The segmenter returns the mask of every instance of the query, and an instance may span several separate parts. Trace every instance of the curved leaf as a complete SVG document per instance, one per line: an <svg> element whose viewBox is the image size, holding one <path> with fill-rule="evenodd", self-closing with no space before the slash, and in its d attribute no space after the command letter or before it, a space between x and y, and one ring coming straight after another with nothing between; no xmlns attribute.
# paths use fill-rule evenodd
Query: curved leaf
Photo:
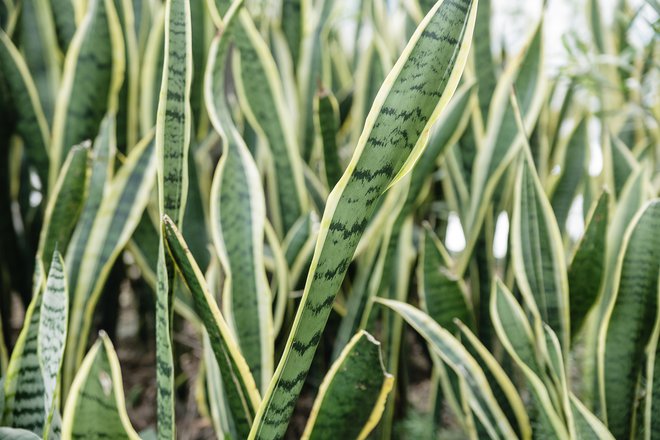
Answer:
<svg viewBox="0 0 660 440"><path fill-rule="evenodd" d="M380 343L365 331L360 331L350 341L328 371L321 385L303 434L302 439L351 438L364 439L378 423L381 417L387 397L393 387L394 377L386 372L383 365Z"/></svg>
<svg viewBox="0 0 660 440"><path fill-rule="evenodd" d="M140 438L131 425L126 411L120 366L116 353L108 336L103 331L86 356L73 382L65 407L62 428L62 438L70 439L104 438L137 440Z"/></svg>
<svg viewBox="0 0 660 440"><path fill-rule="evenodd" d="M403 317L406 322L426 340L429 346L457 375L465 380L466 390L470 407L480 419L481 423L488 424L498 431L498 435L502 438L513 439L517 437L502 410L497 403L483 370L460 342L446 330L441 327L427 315L410 305L397 301L378 299L376 301L390 308Z"/></svg>
<svg viewBox="0 0 660 440"><path fill-rule="evenodd" d="M213 352L220 368L222 381L237 433L240 438L245 438L253 421L260 398L253 378L247 364L233 338L227 324L223 318L217 305L206 285L204 278L172 220L165 216L163 222L164 236L171 256L192 294L196 310L202 321L208 334Z"/></svg>

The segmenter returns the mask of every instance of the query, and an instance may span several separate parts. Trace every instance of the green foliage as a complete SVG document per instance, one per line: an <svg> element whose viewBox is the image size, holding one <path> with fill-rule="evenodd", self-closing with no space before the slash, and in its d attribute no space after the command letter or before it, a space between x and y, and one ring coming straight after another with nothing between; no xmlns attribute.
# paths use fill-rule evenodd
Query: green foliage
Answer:
<svg viewBox="0 0 660 440"><path fill-rule="evenodd" d="M0 0L0 424L0 439L139 438L131 394L121 376L127 346L135 342L113 327L128 320L155 345L148 376L154 378L153 422L142 438L194 437L181 419L197 413L220 439L335 438L660 439L660 82L657 1L634 10L626 1L617 2L613 23L607 23L598 0L587 1L581 18L588 28L563 35L566 59L554 70L546 49L551 21L543 3L541 19L530 21L515 50L505 43L499 56L491 54L497 3L486 0L233 0L21 0ZM22 316L22 327L16 336L12 326Z"/></svg>

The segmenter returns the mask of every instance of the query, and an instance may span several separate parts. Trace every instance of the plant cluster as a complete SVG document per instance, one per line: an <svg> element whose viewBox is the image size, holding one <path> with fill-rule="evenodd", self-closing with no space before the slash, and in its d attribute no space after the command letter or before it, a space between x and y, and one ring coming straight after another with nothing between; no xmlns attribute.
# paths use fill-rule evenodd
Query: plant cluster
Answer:
<svg viewBox="0 0 660 440"><path fill-rule="evenodd" d="M660 439L660 50L658 29L660 6L656 0L635 7L618 0L613 24L604 25L598 0L587 2L588 39L576 33L566 38L568 62L551 76L546 67L544 15L532 25L521 49L492 56L491 0L279 0L0 0L0 377L0 438L173 438L186 435L177 422L182 347L174 337L184 325L197 337L199 366L194 388L198 410L210 423L217 438L254 439L410 438L414 436L507 439ZM120 291L144 305L131 316L155 339L156 427L138 434L129 418L115 331ZM22 303L25 310L21 333L11 334ZM652 34L641 43L633 36L642 25ZM421 382L430 392L423 396L415 392Z"/></svg>

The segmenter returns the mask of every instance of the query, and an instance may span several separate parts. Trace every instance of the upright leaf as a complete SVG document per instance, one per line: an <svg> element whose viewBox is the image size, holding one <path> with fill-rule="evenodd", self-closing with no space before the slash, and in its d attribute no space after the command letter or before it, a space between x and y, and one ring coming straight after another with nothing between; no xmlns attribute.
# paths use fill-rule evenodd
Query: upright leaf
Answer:
<svg viewBox="0 0 660 440"><path fill-rule="evenodd" d="M156 134L155 141L158 160L158 187L160 216L168 215L181 227L185 210L188 187L188 153L191 133L192 119L190 104L191 86L193 72L192 59L192 36L190 3L186 0L168 0L165 5L164 57L156 122ZM165 253L164 239L161 234L158 255L157 274L156 325L157 398L158 438L163 440L175 437L174 406L174 365L171 336L171 305L173 300L174 272L171 262Z"/></svg>
<svg viewBox="0 0 660 440"><path fill-rule="evenodd" d="M430 228L427 228L420 242L419 262L417 271L420 299L426 312L442 327L450 331L455 330L454 320L456 319L473 326L474 318L468 300L466 287L463 281L454 275L451 271L451 259L441 243Z"/></svg>
<svg viewBox="0 0 660 440"><path fill-rule="evenodd" d="M265 389L272 375L273 368L274 344L271 305L271 293L268 285L263 258L263 248L265 220L265 201L260 182L259 171L248 149L233 123L225 95L225 78L229 40L226 33L221 40L213 40L206 79L206 102L212 124L223 140L224 152L216 168L211 191L211 219L214 244L226 272L226 277L223 289L223 299L229 322L235 330L239 345L260 389ZM229 18L227 26L235 26L234 21ZM238 13L245 12L242 8Z"/></svg>
<svg viewBox="0 0 660 440"><path fill-rule="evenodd" d="M74 147L69 153L54 187L46 207L43 224L39 240L39 246L36 257L43 263L45 270L49 270L52 255L56 248L66 249L82 207L88 185L89 177L88 159L90 152L89 145L80 145Z"/></svg>
<svg viewBox="0 0 660 440"><path fill-rule="evenodd" d="M39 361L39 339L38 334L43 294L43 286L42 263L36 263L33 297L26 311L23 326L15 345L4 380L4 407L1 425L25 429L41 436L45 420L44 384Z"/></svg>
<svg viewBox="0 0 660 440"><path fill-rule="evenodd" d="M124 48L121 29L112 0L90 0L85 16L77 30L68 50L64 64L64 69L53 120L52 137L50 148L50 164L49 187L53 187L63 161L74 144L94 138L107 109L116 106L116 96L122 84L124 69Z"/></svg>
<svg viewBox="0 0 660 440"><path fill-rule="evenodd" d="M338 105L335 97L330 91L323 89L317 93L314 103L315 117L316 125L320 134L322 145L324 170L327 184L329 188L333 188L339 180L344 172L340 162L337 141L337 137L339 129L339 114Z"/></svg>
<svg viewBox="0 0 660 440"><path fill-rule="evenodd" d="M512 295L500 281L496 280L493 286L490 305L491 317L495 330L502 344L515 363L522 371L532 394L532 425L534 438L568 438L568 431L557 409L553 404L553 396L550 391L544 383L546 372L546 366L542 356L543 352L547 352L547 348L543 348L546 339L541 335L543 345L535 343L540 340L527 319L523 310Z"/></svg>
<svg viewBox="0 0 660 440"><path fill-rule="evenodd" d="M382 193L409 171L422 152L428 138L429 129L453 94L463 69L469 47L476 14L476 4L467 0L459 2L445 1L437 3L420 25L381 89L368 118L367 123L348 168L329 197L322 221L316 249L299 309L282 357L251 432L250 438L277 438L283 435L320 339L337 291L345 275L358 243Z"/></svg>
<svg viewBox="0 0 660 440"><path fill-rule="evenodd" d="M603 192L590 212L585 232L578 245L569 267L568 276L570 307L570 318L571 336L574 337L580 329L591 308L595 304L601 289L605 267L605 249L607 228L609 215L608 214L609 196L608 192Z"/></svg>
<svg viewBox="0 0 660 440"><path fill-rule="evenodd" d="M44 391L44 404L45 423L43 431L45 439L50 432L53 415L59 408L59 377L67 331L68 305L68 290L63 261L60 253L56 250L53 256L42 300L38 332L38 356L42 375Z"/></svg>
<svg viewBox="0 0 660 440"><path fill-rule="evenodd" d="M302 163L294 129L284 97L282 82L269 49L252 20L246 7L239 7L236 17L231 21L230 32L236 45L238 56L234 57L234 75L240 102L250 124L268 141L274 166L276 191L273 203L273 224L282 237L297 219L307 211L307 200L304 182Z"/></svg>
<svg viewBox="0 0 660 440"><path fill-rule="evenodd" d="M130 153L112 181L108 184L104 197L99 206L92 225L85 235L78 238L80 244L85 247L78 267L70 269L71 273L75 273L76 284L72 286L72 304L64 370L64 390L68 390L74 375L84 356L96 306L114 263L137 227L152 190L156 173L153 134L141 141Z"/></svg>
<svg viewBox="0 0 660 440"><path fill-rule="evenodd" d="M484 134L483 147L479 149L472 166L472 176L470 184L470 200L465 228L468 240L460 258L457 262L457 274L463 274L471 259L473 250L479 237L485 215L500 180L523 144L526 133L530 133L538 117L545 93L546 80L543 65L543 27L541 21L530 34L519 54L509 63L501 75L492 97L489 109L488 123ZM525 134L517 126L511 95L512 87L516 93L521 113L524 117Z"/></svg>
<svg viewBox="0 0 660 440"><path fill-rule="evenodd" d="M7 88L16 124L16 130L23 140L28 159L35 168L43 185L48 183L48 151L49 129L33 79L23 58L6 33L0 29L0 84L4 84Z"/></svg>
<svg viewBox="0 0 660 440"><path fill-rule="evenodd" d="M526 153L518 168L516 183L514 207L511 229L512 258L517 283L525 300L525 304L535 315L540 316L558 334L563 347L567 351L570 332L568 286L565 258L560 232L550 205L529 155Z"/></svg>
<svg viewBox="0 0 660 440"><path fill-rule="evenodd" d="M616 282L618 287L609 303L608 309L600 328L598 351L599 384L604 418L615 438L627 438L631 432L636 383L643 366L644 350L650 339L658 309L658 273L660 269L660 236L657 232L660 227L660 201L656 199L646 204L635 216L627 230L617 266Z"/></svg>

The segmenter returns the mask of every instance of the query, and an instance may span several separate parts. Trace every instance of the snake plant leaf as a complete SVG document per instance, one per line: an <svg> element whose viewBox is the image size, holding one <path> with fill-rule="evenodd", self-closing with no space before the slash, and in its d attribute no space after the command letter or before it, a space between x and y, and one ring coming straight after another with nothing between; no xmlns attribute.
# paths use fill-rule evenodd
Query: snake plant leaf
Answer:
<svg viewBox="0 0 660 440"><path fill-rule="evenodd" d="M647 184L647 179L645 173L639 168L631 174L623 188L619 197L610 222L607 233L605 277L604 284L602 305L605 309L610 303L611 299L615 292L616 286L615 274L619 256L623 247L623 240L625 236L625 232L631 223L635 215L643 205L645 199L645 195Z"/></svg>
<svg viewBox="0 0 660 440"><path fill-rule="evenodd" d="M113 176L116 149L115 118L113 114L108 114L101 123L101 127L92 147L92 161L89 187L80 216L66 252L67 270L68 281L71 286L77 286L79 273L85 251L93 225L104 196Z"/></svg>
<svg viewBox="0 0 660 440"><path fill-rule="evenodd" d="M74 2L71 0L51 0L51 6L58 44L63 53L67 53L70 45L74 37L77 28L76 23L76 15L74 7Z"/></svg>
<svg viewBox="0 0 660 440"><path fill-rule="evenodd" d="M0 427L0 438L7 440L39 440L42 438L30 431L24 429L4 427Z"/></svg>
<svg viewBox="0 0 660 440"><path fill-rule="evenodd" d="M238 50L233 60L234 74L239 100L249 122L268 143L274 167L277 203L272 204L273 213L272 220L276 230L282 236L288 231L296 220L307 211L307 202L302 163L293 125L287 115L290 113L284 100L284 92L275 62L266 43L255 26L247 9L239 6L229 31Z"/></svg>
<svg viewBox="0 0 660 440"><path fill-rule="evenodd" d="M225 150L216 169L211 190L211 217L213 241L226 273L223 295L224 307L229 323L235 330L238 343L259 388L265 390L273 371L274 343L271 306L271 293L267 281L263 257L264 227L266 219L265 199L260 184L259 171L248 149L233 123L225 95L225 74L227 63L227 52L230 40L226 32L220 40L215 39L210 51L206 80L206 102L212 125L224 140ZM237 29L238 24L234 21L247 12L242 8L227 17L228 29Z"/></svg>
<svg viewBox="0 0 660 440"><path fill-rule="evenodd" d="M360 331L351 340L330 368L321 385L303 434L303 439L325 439L331 437L365 439L379 422L388 395L392 389L394 377L386 372L383 365L380 343L365 331ZM345 422L350 419L350 423Z"/></svg>
<svg viewBox="0 0 660 440"><path fill-rule="evenodd" d="M62 168L58 179L49 198L44 217L44 221L40 236L37 258L43 263L46 273L49 269L52 255L56 247L60 249L66 249L74 227L82 209L89 182L89 160L90 149L88 143L72 148Z"/></svg>
<svg viewBox="0 0 660 440"><path fill-rule="evenodd" d="M567 350L570 333L568 285L565 259L560 232L549 202L545 194L529 154L525 154L518 168L516 183L514 207L511 229L512 260L517 283L527 306L534 314L539 316L558 334L563 347Z"/></svg>
<svg viewBox="0 0 660 440"><path fill-rule="evenodd" d="M185 210L188 185L187 160L191 131L190 93L192 78L191 20L189 2L181 0L169 0L166 5L165 20L165 43L163 67L156 124L156 147L159 166L158 181L160 197L159 202L161 212L171 217L180 228Z"/></svg>
<svg viewBox="0 0 660 440"><path fill-rule="evenodd" d="M569 288L571 337L573 338L580 330L589 312L596 302L601 289L605 267L605 251L609 213L609 193L604 190L589 215L586 228L583 236L578 244L568 270L568 282Z"/></svg>
<svg viewBox="0 0 660 440"><path fill-rule="evenodd" d="M275 438L283 435L315 352L336 294L352 259L353 254L382 193L410 170L422 152L428 138L429 130L455 90L468 52L476 14L476 6L472 1L459 2L438 2L420 25L381 89L367 120L367 124L346 171L329 197L323 217L317 245L300 306L280 363L263 402L251 434L251 438Z"/></svg>
<svg viewBox="0 0 660 440"><path fill-rule="evenodd" d="M38 329L38 355L44 390L44 404L45 422L43 430L46 439L50 431L53 415L58 410L59 378L67 331L68 307L68 287L62 258L60 253L56 250L53 255L42 300Z"/></svg>
<svg viewBox="0 0 660 440"><path fill-rule="evenodd" d="M141 134L143 135L155 126L159 100L162 78L162 73L164 57L164 41L165 7L157 7L153 13L152 24L148 32L140 73L140 92L139 101L140 113L139 117L140 129Z"/></svg>
<svg viewBox="0 0 660 440"><path fill-rule="evenodd" d="M569 434L557 410L553 404L552 395L544 383L545 370L535 343L538 339L523 310L508 289L507 289L498 278L493 285L490 301L490 309L492 322L497 335L508 354L512 357L515 363L522 371L529 385L532 396L532 413L534 417L532 424L534 438L568 438Z"/></svg>
<svg viewBox="0 0 660 440"><path fill-rule="evenodd" d="M483 125L485 126L488 120L490 102L497 83L494 64L491 49L491 0L481 0L479 6L475 31L474 44L474 54L475 72L477 76L478 90L478 99Z"/></svg>
<svg viewBox="0 0 660 440"><path fill-rule="evenodd" d="M525 134L520 131L517 125L511 95L511 88L515 90L518 95L520 109L524 119L525 133L530 133L538 117L545 93L546 83L543 65L543 27L541 21L530 35L520 52L507 66L494 90L489 110L489 116L483 142L483 147L479 149L474 161L470 190L471 195L465 228L468 239L464 250L457 264L457 273L463 274L469 263L473 249L476 244L488 207L499 182L509 165L522 146Z"/></svg>
<svg viewBox="0 0 660 440"><path fill-rule="evenodd" d="M300 55L302 38L303 38L304 19L309 4L309 0L282 0L280 25L290 52L294 66L297 65Z"/></svg>
<svg viewBox="0 0 660 440"><path fill-rule="evenodd" d="M181 228L184 215L188 190L188 153L190 142L192 123L190 101L193 70L192 61L192 36L190 2L183 0L168 0L165 5L164 52L162 74L156 120L156 131L155 140L158 163L158 178L159 212L161 217L167 214ZM171 336L171 328L173 293L175 285L174 270L166 252L162 231L158 252L156 310L157 413L158 439L167 439L175 437L174 406L174 365Z"/></svg>
<svg viewBox="0 0 660 440"><path fill-rule="evenodd" d="M623 143L620 139L612 135L607 145L610 147L611 155L611 163L614 187L614 194L617 198L620 196L624 186L629 177L638 166L637 160L636 160L631 152Z"/></svg>
<svg viewBox="0 0 660 440"><path fill-rule="evenodd" d="M660 269L660 237L657 233L660 223L660 201L656 199L648 203L637 212L626 232L617 267L616 283L618 287L610 301L600 329L598 355L599 385L604 419L615 438L627 438L631 432L633 421L633 407L637 377L642 368L645 348L650 339L658 306L658 273Z"/></svg>
<svg viewBox="0 0 660 440"><path fill-rule="evenodd" d="M260 410L251 434L252 438L271 438L283 435L315 352L337 291L345 275L356 247L381 194L410 170L420 155L428 139L429 129L454 92L465 62L476 15L476 6L471 2L438 2L420 25L381 89L368 118L368 122L346 171L329 197L323 217L316 249L299 309L283 355Z"/></svg>
<svg viewBox="0 0 660 440"><path fill-rule="evenodd" d="M340 163L337 140L337 136L339 129L339 110L337 101L331 91L324 89L317 93L314 103L315 119L317 130L320 134L322 146L325 177L329 188L333 188L339 180L344 171Z"/></svg>
<svg viewBox="0 0 660 440"><path fill-rule="evenodd" d="M4 407L2 419L0 424L28 430L42 437L45 419L44 385L39 360L39 338L38 334L44 285L43 266L38 260L35 266L34 286L32 299L26 311L23 326L17 340L10 359L7 372L4 378Z"/></svg>
<svg viewBox="0 0 660 440"><path fill-rule="evenodd" d="M429 316L408 304L397 301L382 299L378 298L377 302L390 308L402 316L407 323L427 341L429 348L440 357L442 361L466 381L470 407L480 419L481 422L492 426L502 438L517 438L515 433L493 395L491 388L483 371L476 361L458 340L446 330L441 327Z"/></svg>
<svg viewBox="0 0 660 440"><path fill-rule="evenodd" d="M642 407L643 409L643 426L640 430L647 438L656 438L660 433L660 421L657 415L660 408L660 313L656 313L656 320L650 342L647 347L647 355L645 377L646 382L645 397ZM660 304L660 273L659 273L657 302Z"/></svg>
<svg viewBox="0 0 660 440"><path fill-rule="evenodd" d="M69 439L105 438L138 440L140 438L131 425L126 411L121 372L118 358L110 339L105 333L101 332L98 339L89 351L76 375L66 402L62 427L62 438Z"/></svg>
<svg viewBox="0 0 660 440"><path fill-rule="evenodd" d="M76 286L72 284L71 311L63 377L64 391L68 390L76 370L83 358L95 308L112 267L136 228L149 199L150 192L154 186L156 170L156 158L152 132L132 149L123 166L119 169L107 188L98 209L92 226L85 237L79 238L85 245L79 268L71 268L69 273L76 273Z"/></svg>
<svg viewBox="0 0 660 440"><path fill-rule="evenodd" d="M41 181L45 186L48 181L48 151L49 131L47 121L44 114L36 87L24 59L9 37L4 31L0 30L0 82L6 85L11 104L11 108L14 109L16 121L16 130L23 140L28 159L34 167Z"/></svg>
<svg viewBox="0 0 660 440"><path fill-rule="evenodd" d="M125 60L124 80L118 93L117 132L117 141L118 149L125 154L136 145L138 138L138 101L139 61L138 45L135 27L135 18L131 0L114 0L115 5L123 37Z"/></svg>
<svg viewBox="0 0 660 440"><path fill-rule="evenodd" d="M495 396L500 406L505 412L505 414L512 414L515 419L517 427L516 431L520 439L531 439L532 429L528 415L523 402L510 377L494 357L471 330L462 322L455 320L455 324L461 332L461 341L479 363L482 367ZM508 420L513 421L510 416Z"/></svg>
<svg viewBox="0 0 660 440"><path fill-rule="evenodd" d="M63 161L73 145L94 137L107 110L116 108L117 95L122 84L124 72L124 46L119 20L112 0L90 0L85 16L77 30L68 50L64 63L64 69L53 119L52 138L50 148L50 156L49 187L53 187Z"/></svg>
<svg viewBox="0 0 660 440"><path fill-rule="evenodd" d="M184 281L192 293L196 311L200 317L207 331L214 354L220 368L223 385L228 401L238 438L244 438L248 433L256 412L260 399L254 380L246 362L239 349L212 295L209 291L203 276L172 220L165 216L163 223L164 232L169 252Z"/></svg>
<svg viewBox="0 0 660 440"><path fill-rule="evenodd" d="M585 167L588 145L587 129L589 120L585 118L580 121L575 129L570 136L563 150L563 160L559 160L561 170L561 174L558 181L553 190L550 200L560 231L564 231L566 226L566 221L570 207L576 194L580 182L585 174Z"/></svg>
<svg viewBox="0 0 660 440"><path fill-rule="evenodd" d="M306 7L302 9L302 18L309 27L303 30L303 39L301 43L300 56L296 71L298 81L299 113L299 135L301 152L304 162L309 163L315 144L314 119L313 112L314 92L320 83L328 86L332 83L329 77L331 74L329 54L325 47L327 38L326 24L336 1L330 0L321 0L314 3L314 8Z"/></svg>
<svg viewBox="0 0 660 440"><path fill-rule="evenodd" d="M614 437L600 419L593 414L576 396L571 393L570 400L572 411L574 415L577 438L587 440L614 440Z"/></svg>
<svg viewBox="0 0 660 440"><path fill-rule="evenodd" d="M427 226L420 242L419 260L417 270L417 277L422 308L443 328L453 332L456 328L453 319L457 319L471 326L474 326L474 317L468 301L466 284L451 272L451 258L435 233Z"/></svg>

